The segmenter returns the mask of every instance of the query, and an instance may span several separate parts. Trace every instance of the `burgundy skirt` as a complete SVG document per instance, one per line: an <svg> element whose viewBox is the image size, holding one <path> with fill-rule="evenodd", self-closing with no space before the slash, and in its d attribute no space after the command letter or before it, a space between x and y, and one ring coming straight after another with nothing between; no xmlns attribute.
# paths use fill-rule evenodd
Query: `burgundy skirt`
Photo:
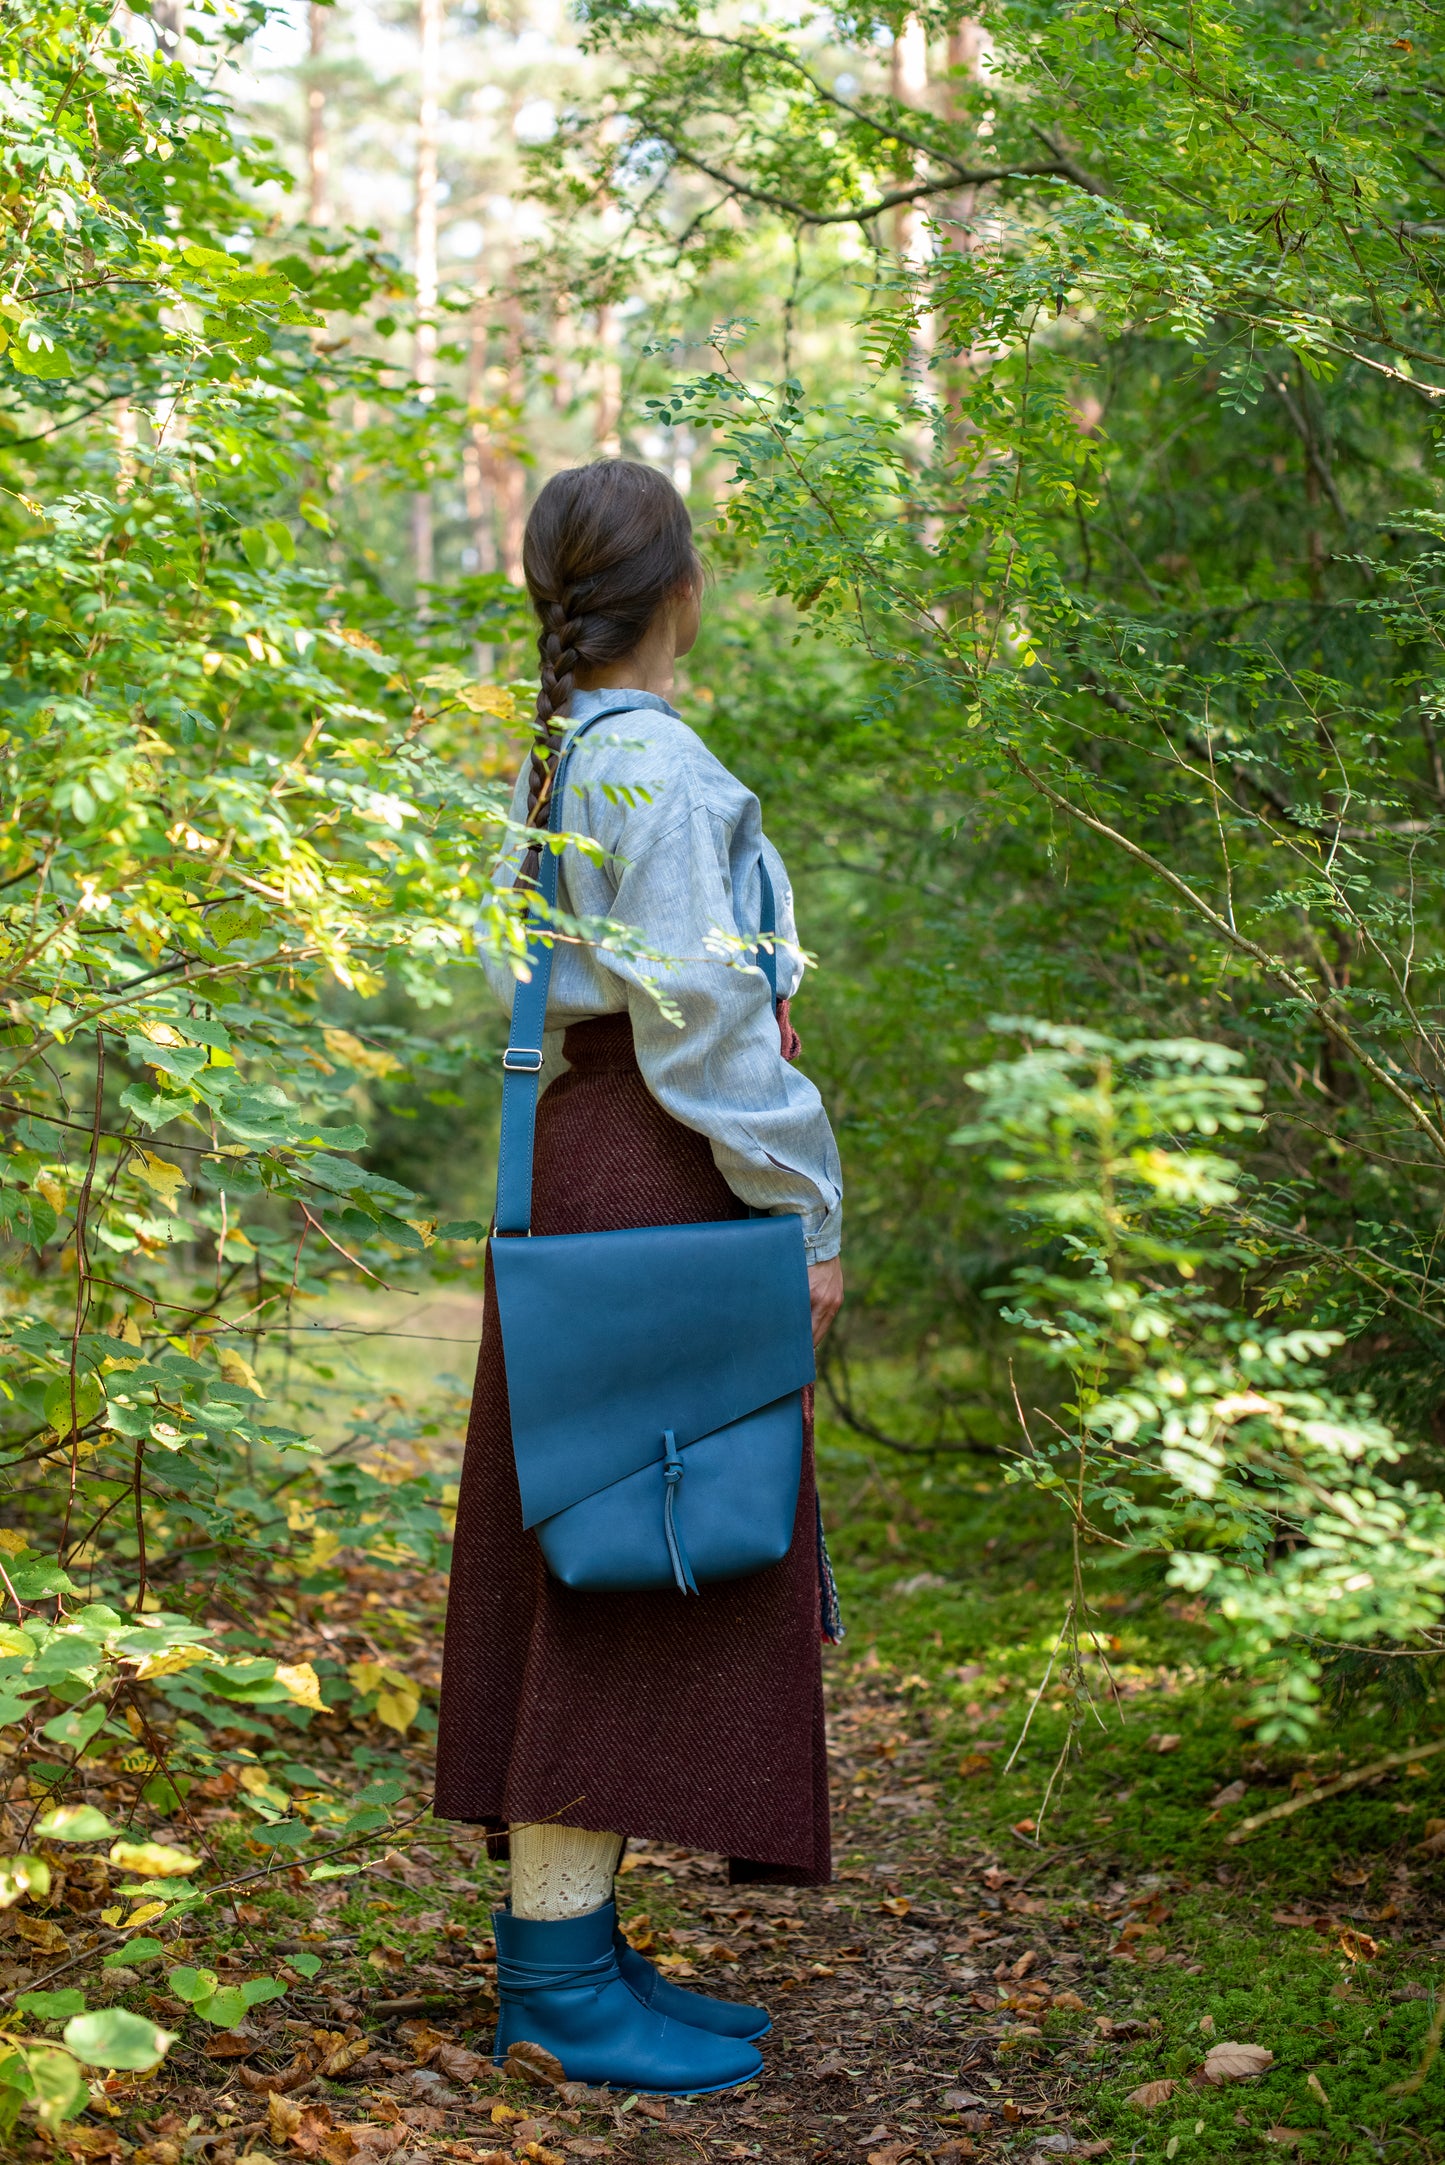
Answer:
<svg viewBox="0 0 1445 2165"><path fill-rule="evenodd" d="M445 1638L435 1814L489 1827L539 1819L728 1855L733 1879L822 1884L831 1874L811 1395L805 1398L805 1458L792 1546L784 1561L748 1579L706 1586L699 1598L672 1592L582 1593L549 1576L534 1537L522 1529L495 1286L488 1261L481 1347L461 1481ZM564 1038L569 1070L542 1094L536 1126L533 1230L542 1235L733 1219L744 1212L715 1166L707 1139L673 1120L648 1091L636 1063L627 1015L575 1025Z"/></svg>

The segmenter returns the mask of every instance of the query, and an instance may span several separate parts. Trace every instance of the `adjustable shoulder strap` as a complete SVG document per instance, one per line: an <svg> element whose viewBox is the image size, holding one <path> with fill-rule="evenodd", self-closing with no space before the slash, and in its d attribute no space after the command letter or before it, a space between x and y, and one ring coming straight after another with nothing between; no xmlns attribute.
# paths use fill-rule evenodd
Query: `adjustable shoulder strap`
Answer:
<svg viewBox="0 0 1445 2165"><path fill-rule="evenodd" d="M756 951L758 964L767 980L774 1009L778 1006L778 973L775 937L777 928L775 896L765 858L760 852L759 863L760 885L760 939L768 944L760 944Z"/></svg>
<svg viewBox="0 0 1445 2165"><path fill-rule="evenodd" d="M525 1235L530 1231L534 1135L547 1005L555 947L543 923L531 931L528 942L529 980L516 982L508 1044L504 1055L495 1232L506 1235ZM561 753L548 807L547 832L564 832L563 807L567 774L574 748L581 737L600 722L634 710L621 708L600 712L573 731ZM541 850L538 887L549 911L556 906L561 855L549 847Z"/></svg>

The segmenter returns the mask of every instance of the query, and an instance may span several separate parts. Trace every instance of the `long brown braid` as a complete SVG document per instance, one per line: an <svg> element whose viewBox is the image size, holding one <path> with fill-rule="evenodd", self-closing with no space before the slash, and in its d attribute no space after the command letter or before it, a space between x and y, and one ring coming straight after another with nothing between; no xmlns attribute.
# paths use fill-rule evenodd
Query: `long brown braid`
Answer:
<svg viewBox="0 0 1445 2165"><path fill-rule="evenodd" d="M622 660L637 649L660 608L700 575L687 507L669 479L655 469L631 460L608 459L555 474L541 490L528 519L523 544L524 576L539 623L540 676L528 792L528 824L545 822L577 669L598 668ZM522 878L535 879L536 849L523 861Z"/></svg>

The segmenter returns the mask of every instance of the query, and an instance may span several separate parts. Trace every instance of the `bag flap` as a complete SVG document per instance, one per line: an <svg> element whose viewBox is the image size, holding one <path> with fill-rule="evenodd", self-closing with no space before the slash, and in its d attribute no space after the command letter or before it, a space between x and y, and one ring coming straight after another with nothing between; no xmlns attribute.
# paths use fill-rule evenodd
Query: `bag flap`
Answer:
<svg viewBox="0 0 1445 2165"><path fill-rule="evenodd" d="M489 1247L497 1291L524 1527L534 1525L661 1457L664 1429L685 1445L803 1387L815 1377L802 1221L790 1215L708 1224L679 1225L590 1234L493 1239Z"/></svg>

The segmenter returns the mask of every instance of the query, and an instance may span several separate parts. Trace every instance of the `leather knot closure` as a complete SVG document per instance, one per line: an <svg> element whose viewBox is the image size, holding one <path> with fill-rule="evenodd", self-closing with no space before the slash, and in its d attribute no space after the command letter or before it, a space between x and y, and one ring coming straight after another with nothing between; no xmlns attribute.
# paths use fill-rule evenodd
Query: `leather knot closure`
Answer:
<svg viewBox="0 0 1445 2165"><path fill-rule="evenodd" d="M665 1488L664 1511L664 1533L675 1583L681 1593L697 1594L698 1590L680 1527L677 1522L675 1508L685 1468L673 1431L667 1429L663 1435L665 1458L663 1472Z"/></svg>

